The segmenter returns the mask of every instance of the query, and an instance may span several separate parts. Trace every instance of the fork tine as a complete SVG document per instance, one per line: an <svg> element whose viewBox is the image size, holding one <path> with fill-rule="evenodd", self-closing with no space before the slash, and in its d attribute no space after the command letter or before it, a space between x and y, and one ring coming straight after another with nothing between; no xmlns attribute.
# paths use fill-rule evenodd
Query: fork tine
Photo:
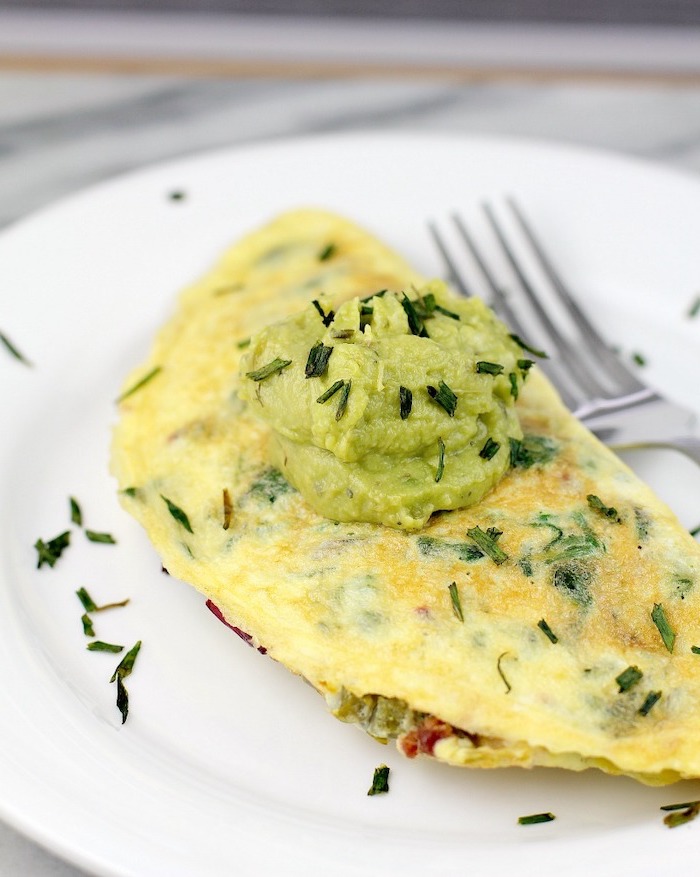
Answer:
<svg viewBox="0 0 700 877"><path fill-rule="evenodd" d="M692 435L697 419L694 412L666 399L651 387L645 385L620 362L618 371L616 356L610 370L614 376L621 375L617 389L610 387L602 394L595 396L586 394L577 369L574 345L556 330L549 338L557 337L564 352L558 361L546 360L540 364L557 388L565 404L602 439L622 447L643 446L669 447L683 452L700 465L700 442ZM566 311L566 316L579 331L580 357L589 375L588 368L582 357L589 356L593 367L605 372L607 378L606 360L614 355L573 300L515 202L510 198L507 203L519 225L518 238L520 244L526 239L530 251L525 264L532 268L532 257L537 259L538 276L543 270L550 301L554 295L558 306ZM507 297L460 217L453 216L456 229L492 291L495 308L508 320L503 310L510 310ZM492 210L485 205L486 213L493 231L514 271L534 298L533 309L544 311L534 287L529 282ZM451 275L451 279L466 296L469 290L450 248L433 223L428 223L430 231ZM529 331L523 332L511 310L510 325L524 337L529 337ZM620 389L621 382L626 383L626 388Z"/></svg>
<svg viewBox="0 0 700 877"><path fill-rule="evenodd" d="M428 221L428 227L429 231L443 260L449 271L449 281L456 286L461 295L467 298L472 297L472 293L445 243L434 222Z"/></svg>
<svg viewBox="0 0 700 877"><path fill-rule="evenodd" d="M510 327L522 337L527 337L529 333L511 306L504 292L483 256L480 249L463 220L458 214L452 214L452 218L463 242L472 256L490 289L494 308ZM541 366L555 382L565 405L573 410L586 401L587 395L579 386L577 380L565 372L561 375L552 374L553 369L548 362L542 362ZM464 289L465 285L456 262L434 224L429 223L430 230L447 265L450 274L460 289Z"/></svg>
<svg viewBox="0 0 700 877"><path fill-rule="evenodd" d="M507 298L488 268L482 257L480 252L460 217L456 213L452 217L464 241L485 277L492 291L496 309L505 321L517 332L521 335L526 334L521 323L509 304ZM449 273L449 279L464 297L472 297L473 293L469 287L435 223L428 221L429 231L440 253Z"/></svg>
<svg viewBox="0 0 700 877"><path fill-rule="evenodd" d="M645 387L623 363L597 331L569 291L536 237L531 225L513 197L507 197L506 202L561 303L575 321L578 327L599 359L599 366L603 366L608 377L618 383L618 392L634 392Z"/></svg>
<svg viewBox="0 0 700 877"><path fill-rule="evenodd" d="M499 314L514 331L524 337L528 334L518 317L511 307L504 293L482 255L480 250L460 216L454 214L452 218L463 241L483 275L491 291L495 308ZM441 234L434 223L428 222L429 230L448 269L450 279L464 296L469 297L471 294L460 270ZM584 400L583 394L571 390L566 383L566 374L564 385L560 379L556 381L561 396L566 405L573 410ZM548 364L542 363L544 369L549 372ZM550 375L554 381L556 375Z"/></svg>
<svg viewBox="0 0 700 877"><path fill-rule="evenodd" d="M521 286L557 354L560 365L567 373L573 382L581 387L583 396L602 396L606 394L606 387L596 377L597 365L592 369L577 347L561 333L548 314L523 269L507 239L492 209L488 204L484 204L483 209L507 259L516 275Z"/></svg>
<svg viewBox="0 0 700 877"><path fill-rule="evenodd" d="M513 329L521 335L526 334L518 317L510 306L506 295L493 274L489 269L481 253L463 220L458 214L453 214L452 218L463 240L486 280L491 290L495 307L500 314Z"/></svg>

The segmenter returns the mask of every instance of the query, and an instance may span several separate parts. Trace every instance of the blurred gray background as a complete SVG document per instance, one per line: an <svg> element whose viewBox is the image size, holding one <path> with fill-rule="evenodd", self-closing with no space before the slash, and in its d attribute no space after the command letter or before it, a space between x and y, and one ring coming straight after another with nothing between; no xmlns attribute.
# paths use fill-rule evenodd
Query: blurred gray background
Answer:
<svg viewBox="0 0 700 877"><path fill-rule="evenodd" d="M569 0L399 0L294 0L0 0L0 8L43 9L79 9L166 11L213 13L242 13L310 16L329 16L401 18L492 22L575 23L678 26L700 25L700 2L696 0L583 0L576 2Z"/></svg>

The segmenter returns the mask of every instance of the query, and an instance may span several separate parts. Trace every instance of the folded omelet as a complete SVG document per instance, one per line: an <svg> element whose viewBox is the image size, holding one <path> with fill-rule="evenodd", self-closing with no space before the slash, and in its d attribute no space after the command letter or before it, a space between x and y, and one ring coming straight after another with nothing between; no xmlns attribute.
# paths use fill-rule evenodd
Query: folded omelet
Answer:
<svg viewBox="0 0 700 877"><path fill-rule="evenodd" d="M516 407L523 436L511 442L509 471L490 492L470 507L434 514L421 529L408 531L375 523L337 521L317 514L270 462L271 431L240 398L239 362L251 337L273 321L297 313L322 294L335 306L353 297L420 287L425 282L405 261L349 221L320 211L304 210L283 215L237 244L197 283L183 293L176 313L158 335L149 358L126 379L113 441L112 465L124 507L142 523L168 571L199 589L224 620L319 690L338 719L358 724L377 739L395 739L406 756L426 755L454 765L486 767L547 765L579 770L592 766L657 784L700 775L700 547L649 488L570 414L535 366L519 390Z"/></svg>

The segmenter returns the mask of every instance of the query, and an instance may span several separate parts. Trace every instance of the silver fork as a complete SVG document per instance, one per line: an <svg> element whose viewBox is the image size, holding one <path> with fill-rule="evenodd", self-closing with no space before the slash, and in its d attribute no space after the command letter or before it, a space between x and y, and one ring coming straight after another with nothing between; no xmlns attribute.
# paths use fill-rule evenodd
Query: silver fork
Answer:
<svg viewBox="0 0 700 877"><path fill-rule="evenodd" d="M533 263L547 283L551 302L556 307L548 307L542 290L537 291L533 272L527 270L524 260L518 257L515 245L509 241L505 228L489 205L483 205L484 212L501 252L509 264L528 305L529 317L539 333L551 358L541 360L541 365L559 391L567 407L607 444L617 448L644 447L670 447L681 451L700 465L700 439L692 434L696 419L694 412L669 400L640 381L604 340L587 317L554 267L522 211L511 198L506 203L522 240L527 246ZM531 335L514 303L508 295L461 216L453 215L452 219L460 242L470 254L490 289L493 307L510 327L523 339ZM469 297L472 292L459 265L460 260L434 223L429 223L430 232L448 270L449 279L461 294ZM555 315L556 309L561 312L569 325L566 330Z"/></svg>

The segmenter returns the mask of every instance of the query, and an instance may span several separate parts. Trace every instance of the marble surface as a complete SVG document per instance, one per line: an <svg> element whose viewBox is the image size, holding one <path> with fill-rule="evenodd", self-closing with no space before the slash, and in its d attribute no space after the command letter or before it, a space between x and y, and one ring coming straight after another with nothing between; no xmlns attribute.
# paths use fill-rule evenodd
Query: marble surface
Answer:
<svg viewBox="0 0 700 877"><path fill-rule="evenodd" d="M457 85L431 80L398 81L365 79L277 81L273 79L206 80L156 76L52 75L0 72L0 223L4 225L61 196L131 168L209 148L307 133L367 129L395 129L527 136L608 148L700 171L700 87L614 85L550 82L540 85L524 82Z"/></svg>
<svg viewBox="0 0 700 877"><path fill-rule="evenodd" d="M456 85L429 79L406 81L361 78L338 80L213 79L209 80L158 76L82 75L4 72L0 66L0 225L6 226L59 197L139 166L213 147L288 137L302 133L378 129L437 131L527 136L602 147L700 172L700 86L577 84L553 81L489 82ZM0 877L76 877L84 872L64 863L0 822Z"/></svg>

